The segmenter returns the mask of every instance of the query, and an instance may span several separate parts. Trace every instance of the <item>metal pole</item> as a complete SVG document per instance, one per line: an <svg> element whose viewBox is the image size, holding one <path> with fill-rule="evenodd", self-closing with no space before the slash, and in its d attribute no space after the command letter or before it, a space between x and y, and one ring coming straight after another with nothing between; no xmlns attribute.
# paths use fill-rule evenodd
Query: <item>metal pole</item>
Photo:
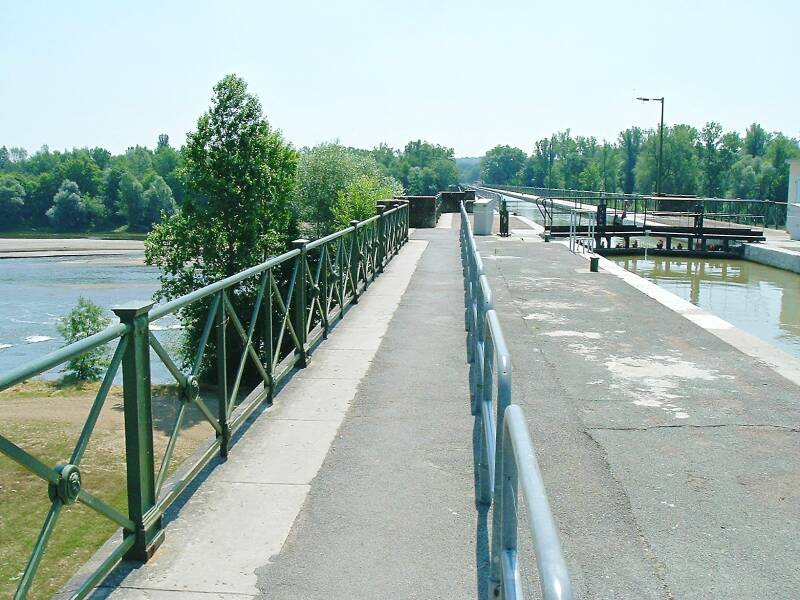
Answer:
<svg viewBox="0 0 800 600"><path fill-rule="evenodd" d="M304 239L299 239L292 242L292 247L301 251L297 258L293 294L293 326L298 342L299 348L297 348L298 355L295 366L299 368L303 368L307 366L306 332L307 334L306 323L307 306L306 291L307 247L308 240Z"/></svg>
<svg viewBox="0 0 800 600"><path fill-rule="evenodd" d="M661 107L660 135L658 169L657 174L657 186L656 195L661 195L662 175L663 153L664 116L664 97L660 98Z"/></svg>

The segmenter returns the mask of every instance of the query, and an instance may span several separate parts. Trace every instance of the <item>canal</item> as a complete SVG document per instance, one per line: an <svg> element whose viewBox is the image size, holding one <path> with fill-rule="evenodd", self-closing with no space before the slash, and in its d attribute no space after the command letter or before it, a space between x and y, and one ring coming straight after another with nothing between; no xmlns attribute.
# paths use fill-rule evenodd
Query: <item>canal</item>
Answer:
<svg viewBox="0 0 800 600"><path fill-rule="evenodd" d="M629 257L617 256L608 258L627 270L651 281L699 307L722 318L737 327L795 356L800 358L800 275L743 260L660 257Z"/></svg>

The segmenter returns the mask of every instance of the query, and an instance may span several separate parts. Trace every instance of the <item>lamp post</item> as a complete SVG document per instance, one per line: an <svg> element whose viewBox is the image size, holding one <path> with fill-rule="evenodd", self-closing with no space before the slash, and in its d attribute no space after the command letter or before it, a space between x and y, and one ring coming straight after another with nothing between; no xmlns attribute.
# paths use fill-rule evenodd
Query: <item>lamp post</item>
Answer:
<svg viewBox="0 0 800 600"><path fill-rule="evenodd" d="M663 141L664 119L664 97L658 98L637 97L637 100L644 102L655 101L660 102L661 106L660 136L659 147L659 153L657 171L656 196L660 196L661 192L662 165L663 161Z"/></svg>

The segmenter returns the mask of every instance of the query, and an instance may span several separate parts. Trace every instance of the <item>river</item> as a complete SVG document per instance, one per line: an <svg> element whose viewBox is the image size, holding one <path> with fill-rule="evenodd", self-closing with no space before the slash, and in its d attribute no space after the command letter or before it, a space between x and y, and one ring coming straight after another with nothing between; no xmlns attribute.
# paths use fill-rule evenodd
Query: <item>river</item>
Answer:
<svg viewBox="0 0 800 600"><path fill-rule="evenodd" d="M64 342L57 330L57 321L75 306L80 295L86 297L104 308L113 321L115 317L110 310L112 306L130 301L151 299L158 288L158 269L144 265L140 252L125 255L5 259L0 260L0 373L25 364L62 346ZM179 333L175 317L167 317L152 326L164 342L173 345ZM152 366L154 382L169 382L167 371L155 360ZM44 377L53 378L60 376L59 369L47 373Z"/></svg>

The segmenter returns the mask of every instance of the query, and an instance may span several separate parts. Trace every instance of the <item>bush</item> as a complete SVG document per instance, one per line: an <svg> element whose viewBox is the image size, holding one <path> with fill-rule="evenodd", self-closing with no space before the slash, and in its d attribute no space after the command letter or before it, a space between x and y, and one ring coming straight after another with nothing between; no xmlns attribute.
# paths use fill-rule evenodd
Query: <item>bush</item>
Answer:
<svg viewBox="0 0 800 600"><path fill-rule="evenodd" d="M81 296L75 308L59 320L57 327L60 334L64 337L66 345L76 342L100 331L109 325L111 320L105 315L101 307L89 300ZM71 359L66 368L68 378L80 381L96 381L102 377L109 363L108 352L106 346L100 346Z"/></svg>
<svg viewBox="0 0 800 600"><path fill-rule="evenodd" d="M395 195L402 193L402 187L393 178L387 177L382 180L366 175L362 175L347 185L346 190L338 192L337 200L332 210L335 226L340 229L348 226L351 220L361 221L376 215L376 207L379 200L391 199Z"/></svg>

